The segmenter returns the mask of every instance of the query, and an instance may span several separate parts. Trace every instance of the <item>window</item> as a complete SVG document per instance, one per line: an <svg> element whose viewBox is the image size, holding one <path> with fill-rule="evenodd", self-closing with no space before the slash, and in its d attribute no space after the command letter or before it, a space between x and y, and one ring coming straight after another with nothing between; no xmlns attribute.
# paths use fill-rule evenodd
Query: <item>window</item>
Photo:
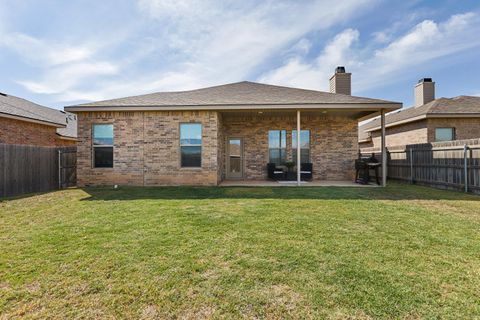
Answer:
<svg viewBox="0 0 480 320"><path fill-rule="evenodd" d="M436 142L441 141L448 141L455 140L455 129L453 128L435 128L435 140Z"/></svg>
<svg viewBox="0 0 480 320"><path fill-rule="evenodd" d="M310 131L308 130L301 130L300 133L300 148L301 152L300 155L301 159L301 163L309 163L310 161ZM293 129L292 134L292 161L296 163L297 159L297 131Z"/></svg>
<svg viewBox="0 0 480 320"><path fill-rule="evenodd" d="M283 165L286 161L286 130L269 130L269 162L274 163L278 165Z"/></svg>
<svg viewBox="0 0 480 320"><path fill-rule="evenodd" d="M181 167L201 167L202 136L202 125L198 123L185 123L180 125L180 135Z"/></svg>
<svg viewBox="0 0 480 320"><path fill-rule="evenodd" d="M93 127L93 145L94 161L93 166L96 168L109 168L113 167L113 124L94 124Z"/></svg>

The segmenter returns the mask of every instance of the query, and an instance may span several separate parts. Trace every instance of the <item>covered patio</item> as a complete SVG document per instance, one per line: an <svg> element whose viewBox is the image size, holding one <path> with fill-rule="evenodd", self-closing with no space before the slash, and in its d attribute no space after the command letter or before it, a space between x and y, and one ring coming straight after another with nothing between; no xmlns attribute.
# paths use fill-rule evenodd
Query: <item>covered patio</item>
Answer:
<svg viewBox="0 0 480 320"><path fill-rule="evenodd" d="M359 121L380 115L383 129L382 144L385 152L385 125L384 116L386 111L390 111L391 106L379 105L336 105L297 106L302 108L283 108L275 110L253 106L247 110L221 111L219 119L219 128L221 132L219 139L220 159L223 163L219 163L219 185L224 186L362 186L355 183L355 161L358 156L358 135L357 126ZM381 185L386 186L386 153L383 152L381 163ZM280 174L278 178L273 179L266 168L274 164Z"/></svg>

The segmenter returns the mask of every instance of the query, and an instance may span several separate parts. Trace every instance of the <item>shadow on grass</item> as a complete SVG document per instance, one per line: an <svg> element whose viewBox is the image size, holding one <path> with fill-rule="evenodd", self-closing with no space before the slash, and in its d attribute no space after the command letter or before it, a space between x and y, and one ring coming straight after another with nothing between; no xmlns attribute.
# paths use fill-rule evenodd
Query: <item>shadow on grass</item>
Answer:
<svg viewBox="0 0 480 320"><path fill-rule="evenodd" d="M190 199L281 199L285 200L292 199L332 200L336 199L361 200L451 200L480 201L480 196L465 194L460 192L440 190L433 188L396 183L392 183L386 188L329 187L203 187L121 187L116 190L110 187L96 187L82 188L82 190L91 195L83 201L103 201L149 199L181 200Z"/></svg>

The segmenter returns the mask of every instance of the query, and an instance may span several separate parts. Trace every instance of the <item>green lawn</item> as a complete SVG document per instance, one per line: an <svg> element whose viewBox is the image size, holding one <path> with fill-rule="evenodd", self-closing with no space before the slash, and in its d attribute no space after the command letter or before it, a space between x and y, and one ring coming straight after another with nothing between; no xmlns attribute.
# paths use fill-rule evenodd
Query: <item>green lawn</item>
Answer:
<svg viewBox="0 0 480 320"><path fill-rule="evenodd" d="M356 319L385 318L469 319L480 318L480 197L414 186L392 184L387 188L123 188L119 190L95 188L66 190L0 202L0 318L187 318L301 318Z"/></svg>

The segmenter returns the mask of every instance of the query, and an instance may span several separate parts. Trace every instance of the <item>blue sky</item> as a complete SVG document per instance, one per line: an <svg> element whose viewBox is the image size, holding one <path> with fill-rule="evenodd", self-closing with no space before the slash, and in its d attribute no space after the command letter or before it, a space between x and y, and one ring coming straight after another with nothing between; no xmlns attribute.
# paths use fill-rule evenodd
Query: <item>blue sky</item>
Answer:
<svg viewBox="0 0 480 320"><path fill-rule="evenodd" d="M0 5L0 91L23 97L38 103L57 108L85 101L100 100L159 91L183 90L245 80L323 90L328 90L328 79L337 65L344 65L353 75L352 94L399 101L410 107L413 99L413 86L421 77L431 77L436 81L437 96L480 95L480 1L418 1L346 0L277 1L229 0L221 1L165 0L97 1L1 0Z"/></svg>

